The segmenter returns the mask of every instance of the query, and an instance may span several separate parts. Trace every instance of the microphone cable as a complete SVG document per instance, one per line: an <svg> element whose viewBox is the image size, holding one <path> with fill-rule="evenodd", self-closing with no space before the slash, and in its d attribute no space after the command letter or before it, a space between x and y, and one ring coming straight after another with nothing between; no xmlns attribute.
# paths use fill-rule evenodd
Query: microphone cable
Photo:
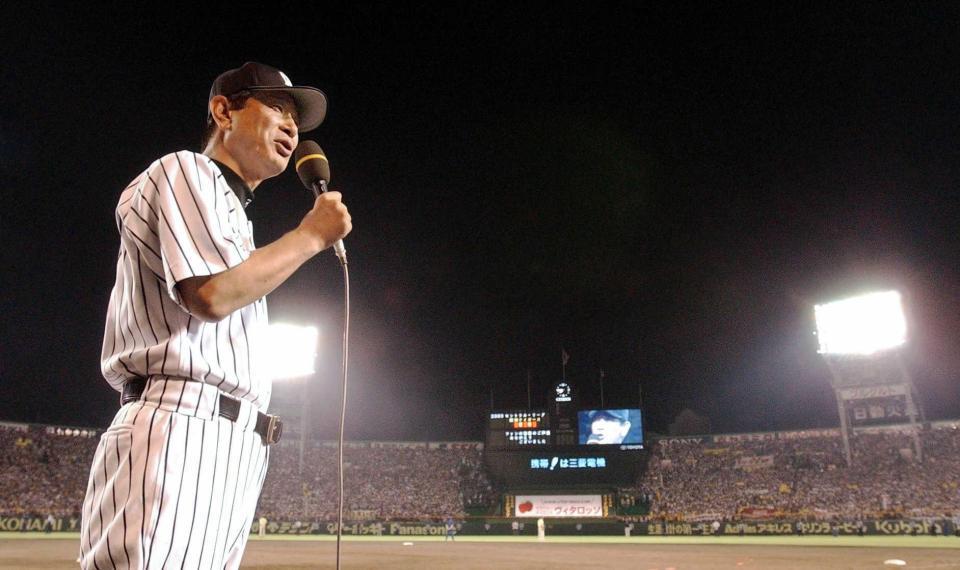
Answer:
<svg viewBox="0 0 960 570"><path fill-rule="evenodd" d="M336 546L336 570L340 570L343 515L344 483L344 462L343 458L346 404L347 398L347 378L349 349L350 295L348 264L346 254L341 245L341 250L335 251L343 271L344 289L344 318L342 348L341 379L341 387L342 391L337 450L338 458L338 498ZM310 185L315 198L327 191L327 181L319 180Z"/></svg>
<svg viewBox="0 0 960 570"><path fill-rule="evenodd" d="M341 552L341 542L343 518L344 483L344 463L343 458L346 404L347 398L347 381L349 334L349 309L350 305L349 290L349 278L348 265L345 256L339 258L342 267L344 282L344 321L342 355L341 378L342 393L338 440L338 508L336 554L336 569L340 570Z"/></svg>
<svg viewBox="0 0 960 570"><path fill-rule="evenodd" d="M341 378L342 393L337 452L338 478L338 495L336 549L336 569L339 570L341 565L341 552L344 492L344 440L347 385L350 304L349 299L349 277L346 251L342 239L335 241L332 247L343 269L344 281L344 317ZM324 152L315 141L301 140L294 154L296 171L303 184L312 190L315 200L322 193L326 193L330 177L330 165Z"/></svg>

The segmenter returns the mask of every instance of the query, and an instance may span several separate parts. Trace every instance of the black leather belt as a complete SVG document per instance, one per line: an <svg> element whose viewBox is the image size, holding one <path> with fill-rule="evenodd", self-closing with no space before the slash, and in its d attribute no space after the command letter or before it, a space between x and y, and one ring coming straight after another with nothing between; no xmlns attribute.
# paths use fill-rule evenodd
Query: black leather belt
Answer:
<svg viewBox="0 0 960 570"><path fill-rule="evenodd" d="M259 434L265 444L270 445L278 442L282 434L283 425L279 416L257 412L257 418L254 431ZM218 415L231 421L236 421L240 413L241 402L221 392L219 396ZM124 386L121 395L121 406L133 401L139 400L146 386L146 379L137 378L127 382Z"/></svg>

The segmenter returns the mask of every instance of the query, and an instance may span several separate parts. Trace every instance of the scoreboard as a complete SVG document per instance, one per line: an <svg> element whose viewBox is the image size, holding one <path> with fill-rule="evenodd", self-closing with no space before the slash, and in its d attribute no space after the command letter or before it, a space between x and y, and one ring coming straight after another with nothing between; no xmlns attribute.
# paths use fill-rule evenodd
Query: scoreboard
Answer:
<svg viewBox="0 0 960 570"><path fill-rule="evenodd" d="M490 414L488 434L486 445L490 448L503 449L518 449L533 446L551 445L553 443L551 435L549 416L546 412L539 412L523 411L521 412L495 412Z"/></svg>
<svg viewBox="0 0 960 570"><path fill-rule="evenodd" d="M508 485L521 485L529 487L612 485L630 484L634 482L646 458L643 448L642 429L639 409L617 409L613 410L586 410L569 415L553 417L546 410L493 412L489 414L484 456L488 472L496 479Z"/></svg>

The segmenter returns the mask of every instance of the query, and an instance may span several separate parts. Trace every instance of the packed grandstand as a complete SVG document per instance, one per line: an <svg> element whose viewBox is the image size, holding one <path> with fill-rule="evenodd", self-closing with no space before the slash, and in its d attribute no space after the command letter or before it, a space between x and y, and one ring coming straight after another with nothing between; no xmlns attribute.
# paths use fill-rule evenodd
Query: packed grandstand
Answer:
<svg viewBox="0 0 960 570"><path fill-rule="evenodd" d="M955 519L960 513L960 420L927 423L920 435L924 457L922 462L915 459L910 435L904 426L859 428L852 440L853 464L846 466L838 429L658 438L649 441L647 466L631 487L605 490L617 498L610 518L628 521L676 521L797 520L818 521L872 519ZM503 516L503 490L487 477L483 464L483 444L478 442L349 442L345 448L345 508L348 518L361 521L437 521L451 516L459 518ZM81 509L90 462L99 438L98 430L0 422L0 517L76 517ZM270 467L256 515L274 521L330 521L336 519L336 444L322 441L306 445L301 463L299 441L284 441L272 450Z"/></svg>

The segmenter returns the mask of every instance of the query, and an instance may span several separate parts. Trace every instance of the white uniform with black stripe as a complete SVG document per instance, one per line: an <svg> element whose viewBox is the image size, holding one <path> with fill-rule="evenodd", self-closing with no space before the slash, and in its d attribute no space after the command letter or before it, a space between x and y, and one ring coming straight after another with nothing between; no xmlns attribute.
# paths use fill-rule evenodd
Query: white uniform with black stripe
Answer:
<svg viewBox="0 0 960 570"><path fill-rule="evenodd" d="M259 353L268 317L264 298L243 308L218 323L205 323L188 313L174 285L187 277L217 274L243 262L254 248L250 226L238 195L230 185L242 184L237 176L200 153L181 151L154 162L123 191L116 212L121 241L116 280L108 308L101 367L107 381L119 391L129 379L147 378L147 386L140 400L123 406L101 440L94 459L84 504L81 534L82 567L87 568L238 568L267 467L268 449L254 430L257 411L266 411L270 396L270 381L262 374ZM217 415L221 391L241 401L240 417L234 422Z"/></svg>

